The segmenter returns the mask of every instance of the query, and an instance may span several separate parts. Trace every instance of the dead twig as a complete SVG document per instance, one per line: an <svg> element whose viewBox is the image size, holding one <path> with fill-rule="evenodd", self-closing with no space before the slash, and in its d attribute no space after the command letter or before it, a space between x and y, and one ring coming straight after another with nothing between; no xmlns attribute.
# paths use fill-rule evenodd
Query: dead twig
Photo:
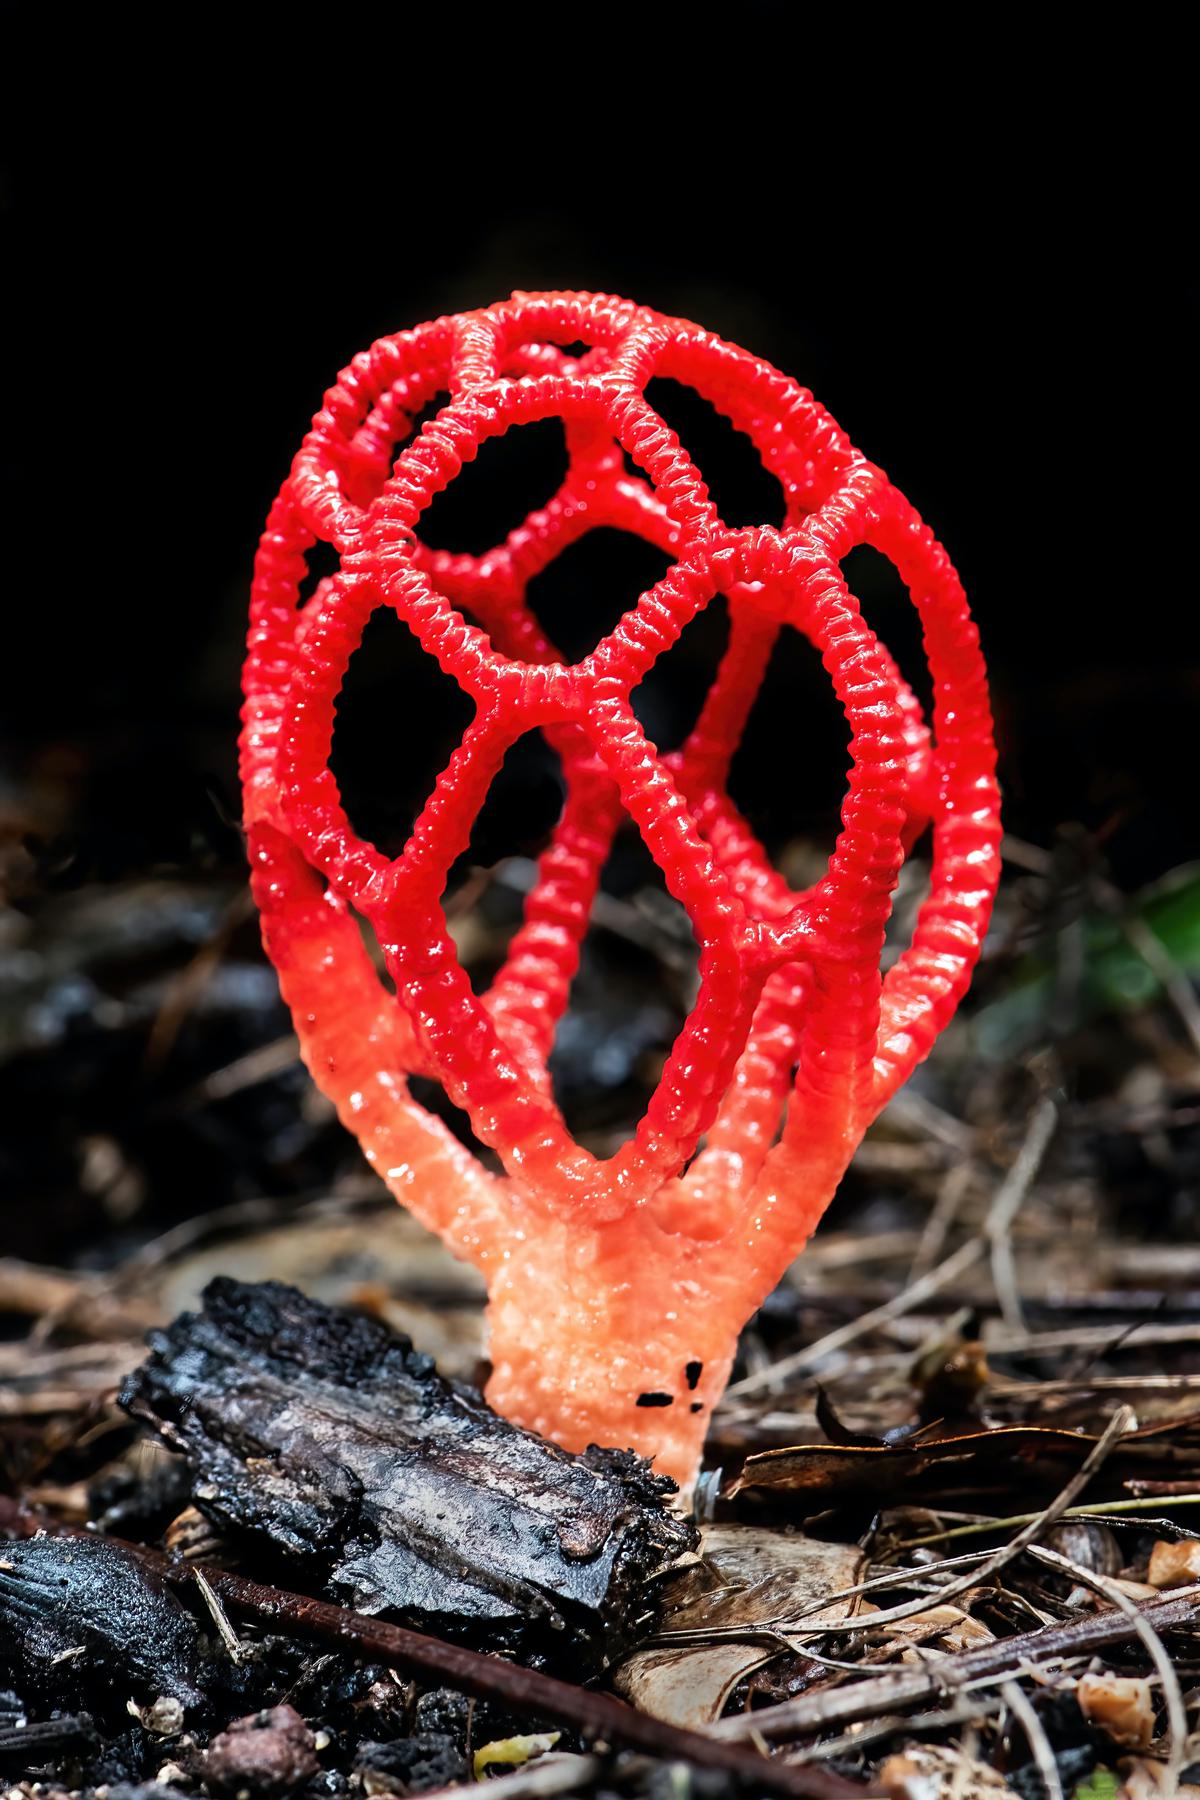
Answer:
<svg viewBox="0 0 1200 1800"><path fill-rule="evenodd" d="M289 1033L247 1052L208 1075L183 1096L185 1102L211 1102L227 1099L247 1088L270 1079L293 1067L299 1061L299 1041L295 1034Z"/></svg>
<svg viewBox="0 0 1200 1800"><path fill-rule="evenodd" d="M1024 1321L1016 1295L1015 1270L1011 1259L1010 1232L1017 1213L1041 1165L1059 1118L1057 1103L1045 1096L1034 1109L1022 1147L992 1200L981 1232L890 1300L820 1338L815 1343L733 1383L726 1391L725 1403L774 1387L791 1377L811 1371L835 1351L907 1313L957 1279L986 1255L990 1255L1001 1310L1024 1331Z"/></svg>
<svg viewBox="0 0 1200 1800"><path fill-rule="evenodd" d="M757 1789L824 1800L880 1791L859 1788L823 1772L799 1769L729 1745L716 1743L706 1735L672 1726L634 1709L618 1699L322 1601L268 1587L231 1572L206 1567L204 1577L226 1606L240 1613L370 1659L431 1676L477 1698L498 1699L519 1710L569 1723L588 1741L619 1744L665 1760L682 1760L727 1770ZM172 1569L171 1580L189 1579L195 1569Z"/></svg>
<svg viewBox="0 0 1200 1800"><path fill-rule="evenodd" d="M186 1019L224 958L239 927L254 914L253 900L249 888L238 888L214 929L188 962L170 978L161 1003L152 1022L144 1054L145 1067L149 1071L156 1070L165 1062Z"/></svg>
<svg viewBox="0 0 1200 1800"><path fill-rule="evenodd" d="M1131 1407L1123 1406L1117 1409L1101 1437L1094 1444L1080 1467L1050 1504L1003 1546L986 1559L979 1569L961 1576L937 1591L936 1603L941 1604L988 1580L1029 1545L1071 1505L1107 1457L1115 1442L1131 1428L1134 1418ZM885 1611L861 1617L853 1617L820 1626L821 1633L870 1629L917 1615L934 1602L922 1596ZM815 1612L825 1610L837 1596L831 1596L806 1611ZM802 1622L807 1613L796 1614L796 1623Z"/></svg>
<svg viewBox="0 0 1200 1800"><path fill-rule="evenodd" d="M501 1800L543 1800L547 1797L581 1792L594 1781L602 1766L600 1758L593 1754L548 1754L508 1774L488 1778L486 1784L489 1800L494 1794ZM468 1789L457 1783L454 1787L426 1791L425 1800L441 1800L445 1797L461 1800Z"/></svg>
<svg viewBox="0 0 1200 1800"><path fill-rule="evenodd" d="M1058 1124L1059 1110L1057 1102L1048 1095L1042 1097L1034 1108L1020 1151L992 1200L984 1226L984 1234L988 1242L994 1287L1002 1314L1011 1328L1025 1330L1025 1320L1021 1304L1011 1234L1017 1214L1036 1177Z"/></svg>
<svg viewBox="0 0 1200 1800"><path fill-rule="evenodd" d="M903 1732L907 1739L928 1732L939 1733L956 1724L971 1724L1001 1714L1003 1701L965 1695L950 1706L915 1715L896 1714L884 1717L869 1724L864 1722L837 1736L789 1753L788 1760L794 1764L807 1765L825 1762L843 1755L857 1755L864 1747Z"/></svg>
<svg viewBox="0 0 1200 1800"><path fill-rule="evenodd" d="M725 1401L740 1399L752 1393L771 1388L796 1375L809 1372L828 1356L872 1330L909 1311L956 1279L982 1258L987 1248L987 1238L978 1235L965 1243L946 1260L885 1304L872 1309L852 1322L829 1333L809 1346L733 1383L726 1391Z"/></svg>
<svg viewBox="0 0 1200 1800"><path fill-rule="evenodd" d="M1073 1580L1105 1598L1128 1619L1154 1665L1161 1682L1168 1723L1169 1746L1165 1764L1165 1792L1173 1793L1177 1791L1188 1735L1187 1713L1178 1676L1158 1632L1116 1582L1046 1547L1034 1546L1030 1552L1037 1560L1069 1574Z"/></svg>
<svg viewBox="0 0 1200 1800"><path fill-rule="evenodd" d="M1118 921L1122 932L1130 946L1156 978L1169 1002L1174 1008L1196 1052L1200 1056L1200 1007L1188 975L1144 918L1131 910L1126 897L1108 883L1103 883L1101 897Z"/></svg>
<svg viewBox="0 0 1200 1800"><path fill-rule="evenodd" d="M971 1160L964 1158L951 1166L941 1179L933 1207L927 1219L908 1274L908 1284L915 1284L937 1264L975 1173Z"/></svg>
<svg viewBox="0 0 1200 1800"><path fill-rule="evenodd" d="M1005 1682L1000 1686L999 1693L1023 1731L1048 1800L1064 1800L1064 1794L1053 1750L1033 1706L1021 1687L1015 1680Z"/></svg>
<svg viewBox="0 0 1200 1800"><path fill-rule="evenodd" d="M969 1156L974 1152L976 1140L973 1128L909 1086L900 1089L889 1103L882 1118L907 1130L933 1139L961 1158Z"/></svg>
<svg viewBox="0 0 1200 1800"><path fill-rule="evenodd" d="M1136 1619L1116 1607L1088 1617L1009 1638L951 1658L888 1670L884 1674L822 1690L747 1714L724 1719L708 1729L719 1738L748 1737L757 1732L768 1742L849 1726L861 1720L905 1713L911 1706L945 1695L991 1685L1025 1670L1082 1659L1139 1635ZM1130 1602L1134 1615L1157 1633L1200 1625L1200 1583L1142 1607Z"/></svg>
<svg viewBox="0 0 1200 1800"><path fill-rule="evenodd" d="M0 1312L32 1319L39 1328L39 1342L52 1328L66 1326L91 1340L134 1337L152 1322L149 1312L126 1306L109 1296L103 1278L76 1275L59 1269L23 1262L15 1258L0 1257Z"/></svg>
<svg viewBox="0 0 1200 1800"><path fill-rule="evenodd" d="M194 1574L194 1579L220 1637L232 1662L239 1665L244 1659L244 1648L231 1625L219 1599L202 1571L197 1568Z"/></svg>
<svg viewBox="0 0 1200 1800"><path fill-rule="evenodd" d="M948 1529L904 1540L896 1547L906 1551L967 1536L1020 1527L1041 1516L1028 1513L1000 1518L976 1518ZM1113 1501L1069 1507L1061 1515L1062 1519L1093 1519L1102 1523L1113 1517L1152 1511L1162 1504L1162 1494L1154 1494L1142 1498ZM1200 1493L1186 1491L1170 1495L1171 1507L1200 1505ZM1175 1529L1185 1536L1190 1535L1171 1520L1143 1520L1146 1526L1164 1530Z"/></svg>
<svg viewBox="0 0 1200 1800"><path fill-rule="evenodd" d="M1149 1322L1134 1322L1128 1326L1085 1326L1039 1333L1018 1329L1008 1330L984 1324L984 1344L989 1353L1000 1355L1037 1355L1065 1350L1094 1350L1107 1355L1123 1350L1162 1345L1200 1342L1200 1320L1175 1324L1157 1324ZM1085 1388L1092 1384L1086 1377L1074 1384Z"/></svg>

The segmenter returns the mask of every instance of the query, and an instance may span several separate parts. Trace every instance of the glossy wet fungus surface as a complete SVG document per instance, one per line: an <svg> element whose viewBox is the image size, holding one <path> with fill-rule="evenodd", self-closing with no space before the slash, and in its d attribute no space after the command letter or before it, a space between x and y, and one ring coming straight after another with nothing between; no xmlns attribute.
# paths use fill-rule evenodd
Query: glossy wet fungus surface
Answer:
<svg viewBox="0 0 1200 1800"><path fill-rule="evenodd" d="M245 816L263 933L311 1071L396 1197L485 1275L490 1294L491 1402L507 1416L575 1450L594 1442L637 1448L680 1481L690 1481L743 1324L812 1232L864 1131L954 1014L978 956L998 877L1000 824L985 670L961 586L945 552L884 474L857 451L812 396L762 361L690 323L604 296L520 293L507 302L380 339L330 389L272 509L255 564L242 741ZM570 1136L547 1070L605 861L622 820L633 821L700 945L699 992L634 1136L603 1161ZM338 692L372 613L390 607L474 705L474 716L396 858L354 832L329 764ZM788 886L728 796L728 770L778 635L790 627L816 646L849 724L851 765L839 836L824 877L802 892ZM503 964L485 994L475 993L449 930L441 895L509 748L531 731L541 731L561 761L566 797ZM569 470L557 494L484 555L454 555L422 544L422 515L490 438L549 417L564 421ZM665 574L587 655L565 663L528 606L527 584L562 552L601 525L646 538L674 559ZM727 527L685 449L645 396L652 375L691 385L750 439L786 497L783 527ZM693 618L720 594L729 605L729 641L696 726L679 751L661 755L639 724L630 696ZM847 588L841 564L861 544L891 560L919 612L935 695L931 725ZM925 826L932 827L932 882L908 946L881 979L880 958L899 866ZM434 1078L504 1170L492 1173L408 1091L410 1076ZM318 544L336 552L338 570L302 593ZM387 982L364 944L360 924L375 934ZM450 397L413 435L414 419L440 395Z"/></svg>

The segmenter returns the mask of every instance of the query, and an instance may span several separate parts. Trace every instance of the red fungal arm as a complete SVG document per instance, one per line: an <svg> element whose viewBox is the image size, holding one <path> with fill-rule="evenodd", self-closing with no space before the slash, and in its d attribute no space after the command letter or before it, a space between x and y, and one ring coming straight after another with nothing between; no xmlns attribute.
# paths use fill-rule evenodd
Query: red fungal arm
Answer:
<svg viewBox="0 0 1200 1800"><path fill-rule="evenodd" d="M816 1225L864 1131L952 1015L977 960L998 877L999 815L985 670L960 584L944 552L882 472L865 461L808 393L762 362L691 324L600 295L533 294L381 340L345 370L316 417L270 516L256 559L241 741L246 823L264 935L311 1071L396 1197L488 1277L494 1404L572 1448L595 1442L636 1446L683 1482L691 1478L743 1324ZM634 1138L604 1162L574 1142L554 1100L547 1064L613 834L632 819L689 916L700 947L700 992ZM390 605L476 704L476 716L395 860L353 833L328 764L338 690L372 610ZM804 894L789 889L727 796L727 772L780 628L800 630L818 650L851 726L851 769L840 834L825 877ZM508 747L528 729L542 729L562 760L567 796L505 964L486 996L476 996L455 952L440 897ZM452 556L421 544L421 514L486 440L526 421L564 419L570 469L559 493L484 557ZM525 602L527 583L570 544L601 524L637 533L669 553L673 566L588 656L565 666ZM653 373L690 383L750 438L786 494L784 528L726 528L681 444L644 397ZM718 591L730 602L730 641L698 724L681 752L660 756L630 708L630 692ZM920 613L936 693L932 730L844 584L841 562L864 542L892 560ZM932 885L910 945L882 981L879 956L902 857L932 823ZM437 1077L506 1171L492 1176L407 1091L411 1073ZM300 605L309 552L318 538L338 550L340 571ZM356 914L374 930L396 993L388 991L365 949ZM451 399L414 439L412 418L443 390Z"/></svg>

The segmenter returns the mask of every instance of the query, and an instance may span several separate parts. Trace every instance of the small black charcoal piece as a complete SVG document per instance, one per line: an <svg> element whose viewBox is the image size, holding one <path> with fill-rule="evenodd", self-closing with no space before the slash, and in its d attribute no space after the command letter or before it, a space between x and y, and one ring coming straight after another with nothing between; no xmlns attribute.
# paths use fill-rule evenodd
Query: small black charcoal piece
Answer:
<svg viewBox="0 0 1200 1800"><path fill-rule="evenodd" d="M636 1405L641 1408L659 1408L673 1405L673 1398L671 1394L660 1391L648 1391L637 1395Z"/></svg>
<svg viewBox="0 0 1200 1800"><path fill-rule="evenodd" d="M328 1309L282 1283L244 1284L218 1277L205 1291L203 1312L184 1315L150 1339L153 1354L124 1384L120 1403L187 1457L195 1502L227 1535L250 1535L301 1565L294 1576L367 1613L392 1613L411 1625L535 1657L568 1651L584 1664L613 1656L628 1644L644 1579L694 1545L695 1529L666 1508L673 1486L630 1452L592 1449L576 1457L497 1416L474 1390L439 1377L430 1359L372 1320Z"/></svg>
<svg viewBox="0 0 1200 1800"><path fill-rule="evenodd" d="M467 1760L452 1736L427 1732L385 1743L364 1743L360 1747L353 1766L366 1795L403 1795L441 1789L466 1779L468 1772Z"/></svg>
<svg viewBox="0 0 1200 1800"><path fill-rule="evenodd" d="M152 1464L148 1474L134 1464L124 1464L108 1470L88 1487L89 1517L99 1531L114 1536L146 1542L158 1537L184 1508L190 1497L190 1482L187 1470L177 1459L164 1457Z"/></svg>
<svg viewBox="0 0 1200 1800"><path fill-rule="evenodd" d="M179 1701L186 1710L204 1705L195 1680L200 1637L195 1621L165 1585L135 1555L110 1541L97 1538L41 1536L0 1546L0 1657L12 1662L25 1690L40 1697L77 1692L88 1674L114 1683L122 1695L150 1701L166 1695Z"/></svg>
<svg viewBox="0 0 1200 1800"><path fill-rule="evenodd" d="M98 1740L89 1715L79 1714L42 1721L0 1726L0 1774L6 1779L16 1779L33 1775L44 1769L61 1769L64 1762L94 1748Z"/></svg>
<svg viewBox="0 0 1200 1800"><path fill-rule="evenodd" d="M146 1731L139 1725L129 1724L127 1728L105 1736L79 1773L82 1779L77 1784L90 1790L106 1789L111 1793L118 1785L137 1794L171 1755L171 1750L164 1751L163 1739ZM113 1689L108 1700L110 1725L118 1710L126 1711L119 1689Z"/></svg>
<svg viewBox="0 0 1200 1800"><path fill-rule="evenodd" d="M689 1390L695 1391L703 1371L703 1362L693 1358L685 1365L685 1376Z"/></svg>
<svg viewBox="0 0 1200 1800"><path fill-rule="evenodd" d="M446 1688L435 1688L425 1692L417 1699L413 1721L417 1735L429 1733L453 1737L456 1741L465 1742L470 1730L472 1718L480 1705L458 1690Z"/></svg>

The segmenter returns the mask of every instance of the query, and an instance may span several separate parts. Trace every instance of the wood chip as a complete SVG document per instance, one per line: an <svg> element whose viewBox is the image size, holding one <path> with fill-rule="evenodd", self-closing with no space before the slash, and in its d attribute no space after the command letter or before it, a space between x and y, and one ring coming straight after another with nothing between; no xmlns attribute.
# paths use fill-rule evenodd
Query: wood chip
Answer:
<svg viewBox="0 0 1200 1800"><path fill-rule="evenodd" d="M1147 1581L1150 1587L1156 1590L1188 1585L1200 1579L1200 1540L1156 1541L1150 1555Z"/></svg>
<svg viewBox="0 0 1200 1800"><path fill-rule="evenodd" d="M1077 1684L1076 1697L1085 1718L1091 1723L1106 1731L1116 1742L1138 1749L1147 1747L1155 1734L1155 1715L1150 1681L1143 1678L1124 1678L1104 1673L1090 1673L1082 1676Z"/></svg>

